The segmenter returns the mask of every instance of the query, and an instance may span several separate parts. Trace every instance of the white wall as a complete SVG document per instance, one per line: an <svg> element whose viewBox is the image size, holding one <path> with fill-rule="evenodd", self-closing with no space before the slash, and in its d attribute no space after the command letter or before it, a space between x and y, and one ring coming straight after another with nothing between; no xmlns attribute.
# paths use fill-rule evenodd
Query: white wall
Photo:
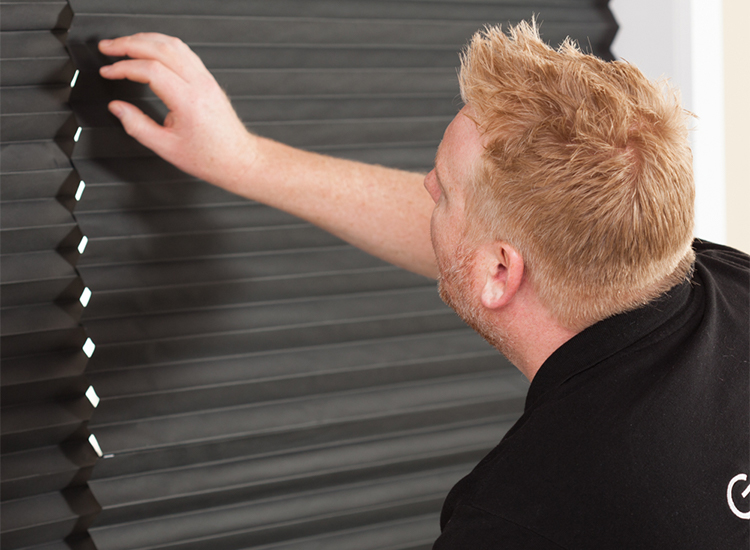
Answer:
<svg viewBox="0 0 750 550"><path fill-rule="evenodd" d="M745 46L747 25L750 20L750 0L724 0L724 46L725 106L725 141L726 155L728 244L746 252L750 253L750 104L747 99L750 88L750 59Z"/></svg>
<svg viewBox="0 0 750 550"><path fill-rule="evenodd" d="M725 174L724 85L722 0L611 0L610 7L621 27L612 46L613 54L636 65L650 78L666 77L681 90L684 106L698 116L691 135L696 183L696 236L720 243L727 243L727 212Z"/></svg>

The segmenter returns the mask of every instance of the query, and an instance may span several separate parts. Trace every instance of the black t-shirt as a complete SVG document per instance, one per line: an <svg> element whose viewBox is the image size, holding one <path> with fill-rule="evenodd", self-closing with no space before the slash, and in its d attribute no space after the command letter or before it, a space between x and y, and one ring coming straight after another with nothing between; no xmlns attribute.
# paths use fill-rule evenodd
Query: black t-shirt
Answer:
<svg viewBox="0 0 750 550"><path fill-rule="evenodd" d="M539 370L530 387L523 416L496 447L448 495L441 519L442 531L434 550L656 549L750 549L750 366L750 258L736 250L696 241L696 269L691 282L685 282L648 306L601 321L579 334L555 351Z"/></svg>

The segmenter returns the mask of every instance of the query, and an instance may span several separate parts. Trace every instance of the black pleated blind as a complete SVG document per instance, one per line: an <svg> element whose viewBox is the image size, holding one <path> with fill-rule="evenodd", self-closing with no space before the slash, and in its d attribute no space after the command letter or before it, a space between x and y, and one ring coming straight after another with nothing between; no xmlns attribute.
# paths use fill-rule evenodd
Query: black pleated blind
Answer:
<svg viewBox="0 0 750 550"><path fill-rule="evenodd" d="M90 382L102 400L88 424L104 452L86 486L88 471L68 467L67 479L35 491L45 502L20 499L16 509L28 534L44 509L55 517L63 502L80 523L59 528L49 545L75 544L95 515L86 543L99 549L187 548L315 548L406 549L429 548L437 534L439 508L449 488L496 444L520 412L527 385L520 375L441 303L431 281L394 268L289 215L228 194L177 171L128 138L105 107L111 98L129 99L160 120L165 109L143 85L100 80L96 70L105 61L95 49L97 39L146 30L178 35L193 47L226 90L244 121L256 132L312 151L427 172L444 129L460 107L456 77L457 51L485 23L517 21L537 12L546 39L555 44L569 34L605 58L615 28L610 13L596 0L532 2L485 1L263 0L71 0L72 24L64 3L2 2L4 31L11 11L18 22L42 20L28 11L60 8L47 28L71 28L66 36L40 32L44 44L30 48L25 28L14 38L20 57L8 50L3 32L3 349L17 350L3 366L3 438L8 411L29 402L61 408L33 414L49 423L69 421L78 431L44 444L39 461L66 460L84 468L96 461L84 425L93 408L82 395ZM16 476L18 486L32 486L44 468L26 460L22 448L17 463L27 468L27 477ZM93 293L80 327L82 279ZM89 363L79 349L88 335L98 346ZM32 362L42 377L43 392L26 382ZM35 87L17 78L33 69L43 80ZM73 70L62 43L66 42L79 74L71 94ZM6 332L6 318L34 330ZM16 164L25 158L27 168L7 169L6 150ZM6 391L6 369L22 379ZM73 198L81 180L87 185L79 203ZM84 234L89 240L82 256L75 249ZM8 548L45 543L27 538ZM15 187L5 185L9 174L24 182Z"/></svg>
<svg viewBox="0 0 750 550"><path fill-rule="evenodd" d="M97 455L88 441L86 424L94 407L85 394L90 384L83 375L88 359L82 348L88 338L79 321L83 307L80 298L86 288L75 268L82 234L73 214L79 182L70 160L76 121L67 103L75 68L64 46L64 34L72 15L66 1L30 2L0 2L0 167L1 189L0 273L2 380L2 534L2 549L62 547L66 537L75 548L85 538L86 528L100 508L85 484Z"/></svg>

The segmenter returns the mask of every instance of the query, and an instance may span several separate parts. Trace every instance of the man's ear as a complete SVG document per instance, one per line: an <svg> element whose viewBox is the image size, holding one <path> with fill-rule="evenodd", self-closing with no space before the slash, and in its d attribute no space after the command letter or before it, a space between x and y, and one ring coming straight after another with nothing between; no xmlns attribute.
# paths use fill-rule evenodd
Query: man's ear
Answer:
<svg viewBox="0 0 750 550"><path fill-rule="evenodd" d="M524 262L519 252L509 243L502 241L497 241L483 246L477 258L481 263L479 271L484 279L480 299L483 306L489 309L498 309L503 307L511 301L520 287L524 273Z"/></svg>

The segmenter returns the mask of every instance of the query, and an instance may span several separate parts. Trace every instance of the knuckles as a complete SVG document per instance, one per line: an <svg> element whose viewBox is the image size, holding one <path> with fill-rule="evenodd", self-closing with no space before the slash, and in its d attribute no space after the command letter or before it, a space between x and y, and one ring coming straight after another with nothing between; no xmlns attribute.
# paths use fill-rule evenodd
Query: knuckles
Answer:
<svg viewBox="0 0 750 550"><path fill-rule="evenodd" d="M114 41L127 48L145 44L152 48L157 52L164 55L171 55L176 51L189 49L187 45L179 38L159 33L154 33L143 32L121 37Z"/></svg>
<svg viewBox="0 0 750 550"><path fill-rule="evenodd" d="M150 81L153 77L158 78L163 75L167 72L165 67L162 62L154 59L150 59L148 60L144 60L143 63Z"/></svg>
<svg viewBox="0 0 750 550"><path fill-rule="evenodd" d="M121 120L123 127L124 131L131 137L136 137L139 133L138 131L139 127L138 123L126 118Z"/></svg>

